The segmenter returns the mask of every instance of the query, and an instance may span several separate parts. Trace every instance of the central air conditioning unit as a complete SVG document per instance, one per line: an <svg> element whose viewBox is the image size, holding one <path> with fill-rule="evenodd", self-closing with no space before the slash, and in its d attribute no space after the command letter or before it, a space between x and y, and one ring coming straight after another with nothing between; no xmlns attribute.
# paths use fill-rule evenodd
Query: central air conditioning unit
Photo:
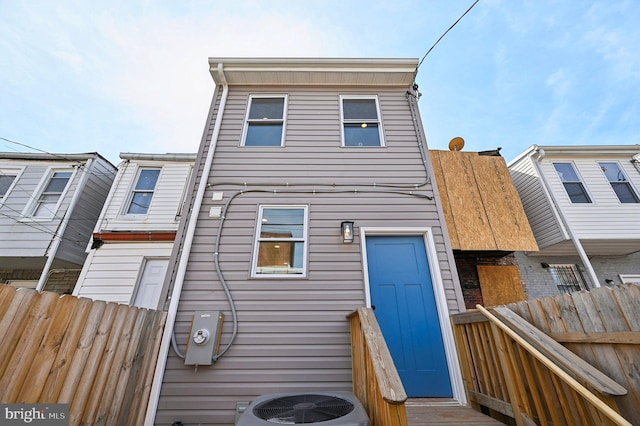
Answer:
<svg viewBox="0 0 640 426"><path fill-rule="evenodd" d="M324 426L370 426L370 422L366 412L356 397L350 392L313 392L311 393L284 393L263 395L257 398L250 404L239 418L235 426L262 426L278 424L306 424Z"/></svg>

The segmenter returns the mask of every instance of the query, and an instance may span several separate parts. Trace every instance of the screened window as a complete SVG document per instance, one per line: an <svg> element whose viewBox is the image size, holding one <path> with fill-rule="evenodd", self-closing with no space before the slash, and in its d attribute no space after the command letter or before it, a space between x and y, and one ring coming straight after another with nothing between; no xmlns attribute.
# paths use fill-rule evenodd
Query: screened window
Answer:
<svg viewBox="0 0 640 426"><path fill-rule="evenodd" d="M576 264L556 264L554 265L549 265L549 270L558 289L562 293L570 293L583 290L586 290L586 285L583 277Z"/></svg>
<svg viewBox="0 0 640 426"><path fill-rule="evenodd" d="M583 184L572 163L553 163L555 169L559 176L572 203L591 203L591 200Z"/></svg>
<svg viewBox="0 0 640 426"><path fill-rule="evenodd" d="M72 172L62 171L54 172L51 176L44 189L37 198L35 206L31 216L39 218L53 217L61 197L72 175Z"/></svg>
<svg viewBox="0 0 640 426"><path fill-rule="evenodd" d="M603 162L598 163L621 203L637 203L640 201L636 193L618 163L612 162Z"/></svg>
<svg viewBox="0 0 640 426"><path fill-rule="evenodd" d="M127 210L127 214L136 215L142 215L147 214L155 191L158 179L160 173L160 169L141 169L138 175L135 186L132 192L129 204Z"/></svg>
<svg viewBox="0 0 640 426"><path fill-rule="evenodd" d="M383 146L383 142L377 97L341 97L343 141L343 146L354 147L373 147Z"/></svg>
<svg viewBox="0 0 640 426"><path fill-rule="evenodd" d="M7 194L13 183L17 177L18 173L13 171L4 171L0 170L0 200Z"/></svg>
<svg viewBox="0 0 640 426"><path fill-rule="evenodd" d="M261 206L258 227L256 248L254 258L253 276L281 275L288 276L301 276L305 275L307 236L307 208L303 206Z"/></svg>
<svg viewBox="0 0 640 426"><path fill-rule="evenodd" d="M284 118L286 99L284 96L274 96L272 97L250 97L249 106L245 128L244 146L283 146Z"/></svg>

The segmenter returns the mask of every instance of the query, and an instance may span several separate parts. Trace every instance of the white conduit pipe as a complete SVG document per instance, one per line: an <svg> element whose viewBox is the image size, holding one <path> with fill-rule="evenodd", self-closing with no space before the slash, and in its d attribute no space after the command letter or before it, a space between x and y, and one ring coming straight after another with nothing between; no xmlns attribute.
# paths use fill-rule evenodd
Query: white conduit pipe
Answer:
<svg viewBox="0 0 640 426"><path fill-rule="evenodd" d="M579 239L574 232L569 222L564 215L551 187L544 173L540 164L545 155L544 150L537 147L534 152L537 153L537 158L533 159L534 167L541 178L543 182L543 186L547 188L549 196L568 234L576 249L583 264L586 269L592 283L595 288L601 287L594 269Z"/></svg>
<svg viewBox="0 0 640 426"><path fill-rule="evenodd" d="M218 64L218 73L222 82L223 89L212 136L203 171L185 234L185 239L182 251L180 255L177 271L167 315L151 390L144 424L150 426L154 424L164 373L177 313L179 301L184 281L185 275L198 217L207 185L208 178L210 173L216 146L221 126L223 113L225 109L228 93L228 85L224 75L223 64ZM206 138L208 122L202 137ZM215 95L211 107L214 108L215 100Z"/></svg>

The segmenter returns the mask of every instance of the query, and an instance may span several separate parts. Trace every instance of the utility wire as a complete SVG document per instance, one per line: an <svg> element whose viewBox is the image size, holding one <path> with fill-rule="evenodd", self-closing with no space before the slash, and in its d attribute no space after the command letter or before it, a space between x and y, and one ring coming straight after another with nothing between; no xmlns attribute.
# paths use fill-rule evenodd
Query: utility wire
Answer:
<svg viewBox="0 0 640 426"><path fill-rule="evenodd" d="M444 32L424 55L417 66L414 75L414 78L417 74L418 70L421 65L427 56L435 47L446 35L470 10L480 1L476 0L457 20Z"/></svg>

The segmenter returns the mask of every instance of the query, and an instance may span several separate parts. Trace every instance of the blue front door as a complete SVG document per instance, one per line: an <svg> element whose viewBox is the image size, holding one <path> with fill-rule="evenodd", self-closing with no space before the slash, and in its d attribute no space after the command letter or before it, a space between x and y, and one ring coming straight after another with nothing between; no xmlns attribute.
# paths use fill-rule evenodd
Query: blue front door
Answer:
<svg viewBox="0 0 640 426"><path fill-rule="evenodd" d="M452 390L439 321L423 236L373 236L366 238L367 256L371 301L374 311L408 397L452 397Z"/></svg>

